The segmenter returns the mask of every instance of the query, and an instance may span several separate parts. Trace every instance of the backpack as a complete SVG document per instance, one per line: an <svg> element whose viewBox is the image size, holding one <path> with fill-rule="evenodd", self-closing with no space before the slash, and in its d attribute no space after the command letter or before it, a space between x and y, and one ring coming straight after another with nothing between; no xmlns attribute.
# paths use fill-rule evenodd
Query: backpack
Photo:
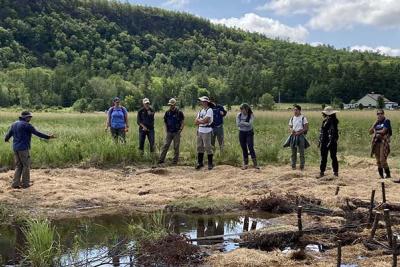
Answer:
<svg viewBox="0 0 400 267"><path fill-rule="evenodd" d="M203 126L199 126L202 127L213 128L214 121L213 119L214 115L212 118L212 122L207 124L207 125ZM210 108L213 109L210 107L209 106L206 110L206 115L207 113ZM201 109L198 113L198 117L200 118Z"/></svg>
<svg viewBox="0 0 400 267"><path fill-rule="evenodd" d="M301 115L302 117L302 123L304 129L304 120L305 116ZM292 119L290 121L293 127L293 122L294 116L290 118ZM304 131L303 135L304 134L305 136L308 132L308 131L309 130Z"/></svg>
<svg viewBox="0 0 400 267"><path fill-rule="evenodd" d="M392 135L392 128L391 123L389 119L384 119L387 121L388 127L388 133L391 138Z"/></svg>

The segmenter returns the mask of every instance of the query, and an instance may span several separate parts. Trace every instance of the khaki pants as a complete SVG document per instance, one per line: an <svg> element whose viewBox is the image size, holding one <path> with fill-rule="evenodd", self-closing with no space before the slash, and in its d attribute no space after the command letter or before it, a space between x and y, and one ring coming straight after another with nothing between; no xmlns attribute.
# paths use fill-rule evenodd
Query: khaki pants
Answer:
<svg viewBox="0 0 400 267"><path fill-rule="evenodd" d="M173 146L174 148L174 156L173 163L177 163L179 159L179 155L180 139L180 132L175 133L167 132L166 138L162 150L159 161L163 163L165 159L169 148L173 140L174 144Z"/></svg>
<svg viewBox="0 0 400 267"><path fill-rule="evenodd" d="M374 152L378 168L389 168L387 161L387 159L384 154L384 146L382 142L375 144L375 150Z"/></svg>
<svg viewBox="0 0 400 267"><path fill-rule="evenodd" d="M212 132L208 133L202 133L198 132L197 135L197 152L200 153L205 153L205 151L208 155L212 155L213 153L213 151L211 143L212 136Z"/></svg>
<svg viewBox="0 0 400 267"><path fill-rule="evenodd" d="M14 154L15 165L16 165L14 177L12 184L13 187L16 187L21 186L21 175L22 177L22 186L24 187L28 187L30 182L30 169L31 161L30 157L29 150L26 150L22 151L15 151Z"/></svg>

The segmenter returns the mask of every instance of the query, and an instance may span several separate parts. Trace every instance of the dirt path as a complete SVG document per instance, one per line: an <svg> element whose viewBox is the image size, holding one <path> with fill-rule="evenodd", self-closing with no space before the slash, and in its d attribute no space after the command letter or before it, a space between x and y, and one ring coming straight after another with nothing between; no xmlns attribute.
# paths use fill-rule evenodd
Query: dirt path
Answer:
<svg viewBox="0 0 400 267"><path fill-rule="evenodd" d="M354 164L342 169L339 178L330 175L318 180L314 177L318 172L318 168L310 167L305 172L295 171L286 166L264 166L261 171L251 169L246 171L230 166L218 166L212 171L197 171L189 167L173 167L153 169L140 169L136 170L132 168L103 170L94 168L88 169L71 168L65 169L41 169L32 171L33 186L25 190L12 190L9 185L13 172L0 173L0 201L30 212L42 214L51 217L65 217L144 210L150 210L160 208L174 200L202 197L207 197L215 199L228 198L238 202L246 198L257 198L270 191L278 193L297 193L322 199L325 204L335 204L339 198L334 196L337 184L341 186L339 197L355 197L363 199L368 199L373 188L377 189L377 199L381 199L380 181L377 177L375 166L372 161L362 161L354 160ZM392 202L400 202L400 185L387 180L387 199ZM399 171L394 169L395 175Z"/></svg>

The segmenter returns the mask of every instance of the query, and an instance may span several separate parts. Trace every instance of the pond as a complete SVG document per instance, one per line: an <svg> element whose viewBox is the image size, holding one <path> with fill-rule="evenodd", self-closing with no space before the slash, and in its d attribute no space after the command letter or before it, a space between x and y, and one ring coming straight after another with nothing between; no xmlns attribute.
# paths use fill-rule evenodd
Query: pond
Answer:
<svg viewBox="0 0 400 267"><path fill-rule="evenodd" d="M121 257L113 255L114 245L120 241L125 240L128 232L129 224L137 222L149 215L143 214L128 216L104 216L93 218L71 219L52 222L59 236L63 253L62 260L62 266L73 266L72 263L80 262L82 266L134 266L134 254ZM238 248L238 236L245 231L262 228L271 224L269 220L274 217L270 214L265 213L211 215L191 215L175 213L165 214L165 222L167 229L172 232L185 235L192 240L193 244L212 250L227 252ZM0 262L9 266L17 266L22 257L21 253L24 249L24 236L19 225L12 226L0 226ZM133 246L135 241L129 240L123 246ZM79 249L75 249L74 244L79 242ZM206 238L211 236L212 239Z"/></svg>

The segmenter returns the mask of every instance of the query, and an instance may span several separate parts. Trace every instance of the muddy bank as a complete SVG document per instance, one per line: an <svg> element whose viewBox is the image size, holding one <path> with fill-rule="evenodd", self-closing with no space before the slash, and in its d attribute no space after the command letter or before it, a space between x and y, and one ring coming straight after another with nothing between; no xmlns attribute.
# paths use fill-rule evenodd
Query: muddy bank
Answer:
<svg viewBox="0 0 400 267"><path fill-rule="evenodd" d="M92 216L103 214L126 213L137 211L149 211L159 209L177 202L193 202L197 199L212 199L218 210L218 203L224 203L222 209L232 209L239 208L241 202L245 199L255 199L263 196L269 192L277 194L300 194L308 197L321 199L324 206L336 207L339 202L348 197L369 200L372 188L377 190L376 199L381 200L380 185L373 162L361 167L344 167L341 171L339 178L329 175L321 179L315 179L318 168L310 167L304 172L294 171L286 166L264 166L261 171L251 169L246 171L230 166L217 166L212 172L205 170L197 171L189 167L173 167L154 169L137 169L131 168L102 170L93 168L87 169L72 168L62 169L40 169L32 171L32 178L33 186L26 190L12 190L9 185L13 172L0 173L0 203L6 203L17 209L54 218ZM399 185L387 180L386 193L389 202L400 202ZM339 195L335 196L336 186L340 186ZM392 170L395 175L398 170Z"/></svg>

